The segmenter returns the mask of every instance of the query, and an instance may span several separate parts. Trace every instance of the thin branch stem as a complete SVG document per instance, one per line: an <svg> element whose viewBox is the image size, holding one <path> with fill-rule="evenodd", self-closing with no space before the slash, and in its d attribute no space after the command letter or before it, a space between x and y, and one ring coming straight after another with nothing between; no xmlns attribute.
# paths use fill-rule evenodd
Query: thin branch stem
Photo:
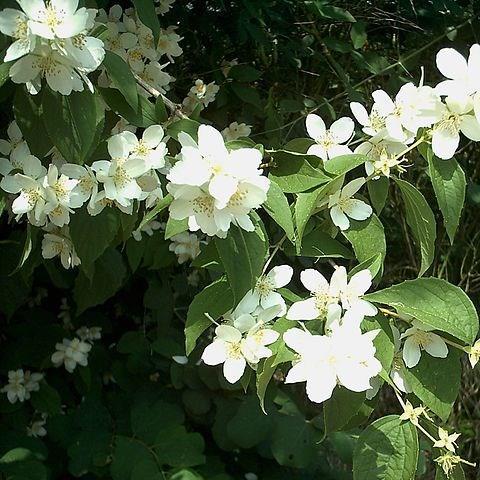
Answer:
<svg viewBox="0 0 480 480"><path fill-rule="evenodd" d="M184 119L188 119L188 116L183 113L181 109L181 105L174 103L159 91L142 79L138 74L134 73L135 80L139 85L156 98L160 97L164 103L166 107L170 110L172 114L180 118Z"/></svg>

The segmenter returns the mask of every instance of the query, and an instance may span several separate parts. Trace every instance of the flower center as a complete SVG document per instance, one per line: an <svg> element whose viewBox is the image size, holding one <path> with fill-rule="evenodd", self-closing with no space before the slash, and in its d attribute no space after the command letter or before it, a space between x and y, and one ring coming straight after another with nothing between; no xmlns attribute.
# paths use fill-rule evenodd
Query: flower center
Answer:
<svg viewBox="0 0 480 480"><path fill-rule="evenodd" d="M192 202L194 213L200 214L204 214L210 217L213 216L214 208L214 201L213 197L208 196L196 197Z"/></svg>
<svg viewBox="0 0 480 480"><path fill-rule="evenodd" d="M143 140L140 140L135 148L134 152L138 154L138 155L145 156L150 152L150 149Z"/></svg>
<svg viewBox="0 0 480 480"><path fill-rule="evenodd" d="M241 352L241 346L240 342L236 342L238 343L229 343L227 347L227 354L229 358L234 359L241 359L243 356Z"/></svg>
<svg viewBox="0 0 480 480"><path fill-rule="evenodd" d="M315 300L315 306L319 314L319 317L325 317L327 314L329 305L334 302L335 299L326 291L322 291L320 292L316 292L314 296Z"/></svg>
<svg viewBox="0 0 480 480"><path fill-rule="evenodd" d="M460 128L460 123L461 119L460 115L450 112L446 112L442 120L436 127L436 129L441 129L447 131L450 135L455 135L459 132Z"/></svg>
<svg viewBox="0 0 480 480"><path fill-rule="evenodd" d="M81 177L78 184L83 193L89 193L92 189L94 185L94 180L88 175L84 175L86 176Z"/></svg>
<svg viewBox="0 0 480 480"><path fill-rule="evenodd" d="M242 206L242 205L246 198L248 194L248 190L245 190L241 191L237 190L232 196L229 201L229 206L238 206L236 207Z"/></svg>
<svg viewBox="0 0 480 480"><path fill-rule="evenodd" d="M13 34L13 37L17 39L26 39L28 31L28 22L17 16L16 21L16 26L15 30Z"/></svg>
<svg viewBox="0 0 480 480"><path fill-rule="evenodd" d="M269 295L275 288L275 287L271 279L270 279L266 276L261 276L258 280L256 284L255 289L260 296L261 297L265 297Z"/></svg>
<svg viewBox="0 0 480 480"><path fill-rule="evenodd" d="M132 179L127 173L125 169L123 167L119 166L117 168L113 177L114 183L115 183L117 187L122 188L126 186Z"/></svg>
<svg viewBox="0 0 480 480"><path fill-rule="evenodd" d="M370 125L373 130L378 132L378 131L382 130L385 126L385 119L375 111L372 111L369 117L369 119Z"/></svg>
<svg viewBox="0 0 480 480"><path fill-rule="evenodd" d="M45 22L49 28L53 29L58 26L61 22L63 17L65 16L65 12L62 10L58 11L49 3L48 3L45 10Z"/></svg>

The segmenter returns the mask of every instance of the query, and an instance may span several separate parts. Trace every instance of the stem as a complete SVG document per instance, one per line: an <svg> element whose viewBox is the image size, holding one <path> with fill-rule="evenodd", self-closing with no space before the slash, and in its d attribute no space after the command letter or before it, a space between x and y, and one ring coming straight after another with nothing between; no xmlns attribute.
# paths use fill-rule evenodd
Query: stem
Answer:
<svg viewBox="0 0 480 480"><path fill-rule="evenodd" d="M379 308L380 311L384 314L392 317L397 318L403 321L407 321L406 319L399 314L385 308Z"/></svg>
<svg viewBox="0 0 480 480"><path fill-rule="evenodd" d="M287 237L286 233L275 246L266 263L263 269L262 274L265 274L266 271L273 258L276 254L286 239Z"/></svg>
<svg viewBox="0 0 480 480"><path fill-rule="evenodd" d="M422 136L420 138L406 149L399 154L394 157L394 160L398 160L399 159L422 143L424 142L425 138L426 137Z"/></svg>
<svg viewBox="0 0 480 480"><path fill-rule="evenodd" d="M139 85L156 98L160 97L164 103L167 108L171 111L171 113L183 119L188 119L188 116L183 113L181 109L181 105L175 103L170 100L164 95L159 91L142 79L138 74L134 73L135 80Z"/></svg>

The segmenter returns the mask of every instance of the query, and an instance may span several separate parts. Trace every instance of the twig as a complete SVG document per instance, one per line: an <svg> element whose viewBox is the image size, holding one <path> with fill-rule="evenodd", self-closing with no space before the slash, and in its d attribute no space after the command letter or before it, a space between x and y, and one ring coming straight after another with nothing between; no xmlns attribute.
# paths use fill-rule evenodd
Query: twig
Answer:
<svg viewBox="0 0 480 480"><path fill-rule="evenodd" d="M180 118L184 119L188 119L188 116L183 113L181 109L181 105L175 103L170 100L164 95L141 78L138 74L134 73L135 79L139 85L156 98L160 97L164 103L166 107L170 110L172 114Z"/></svg>

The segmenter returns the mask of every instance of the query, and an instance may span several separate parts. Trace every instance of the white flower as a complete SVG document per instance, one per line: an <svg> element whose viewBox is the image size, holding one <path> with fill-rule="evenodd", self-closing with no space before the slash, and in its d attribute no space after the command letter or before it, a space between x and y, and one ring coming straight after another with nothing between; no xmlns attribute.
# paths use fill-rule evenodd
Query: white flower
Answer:
<svg viewBox="0 0 480 480"><path fill-rule="evenodd" d="M276 289L286 286L291 280L293 273L293 269L287 265L281 265L273 268L266 274L261 275L257 281L254 289L248 292L239 303L248 311L253 312L259 305L263 309L267 309L276 306L281 308L277 316L283 316L287 312L285 301L281 295Z"/></svg>
<svg viewBox="0 0 480 480"><path fill-rule="evenodd" d="M24 380L25 388L26 392L25 399L30 399L30 392L39 391L40 387L39 383L43 378L43 374L39 373L32 373L27 370L24 375Z"/></svg>
<svg viewBox="0 0 480 480"><path fill-rule="evenodd" d="M403 406L404 412L400 415L399 419L403 421L410 421L413 425L418 426L419 424L419 419L422 415L429 419L427 412L423 406L416 407L414 408L412 404L407 400Z"/></svg>
<svg viewBox="0 0 480 480"><path fill-rule="evenodd" d="M349 218L360 221L369 218L372 214L372 207L361 200L352 198L365 183L365 178L357 178L348 183L340 190L329 196L328 203L331 218L334 224L342 230L347 230L350 226Z"/></svg>
<svg viewBox="0 0 480 480"><path fill-rule="evenodd" d="M26 391L24 381L24 373L22 369L14 371L8 371L8 384L4 386L1 390L2 393L6 393L8 399L11 404L16 403L17 399L21 402L25 401Z"/></svg>
<svg viewBox="0 0 480 480"><path fill-rule="evenodd" d="M126 61L127 55L127 50L131 49L137 44L138 40L137 36L133 32L124 32L125 26L120 22L113 22L111 21L106 23L107 30L104 39L105 45L105 49L110 51L120 56Z"/></svg>
<svg viewBox="0 0 480 480"><path fill-rule="evenodd" d="M30 392L34 391L38 391L40 387L39 382L43 379L43 375L39 373L32 373L28 370L24 372L22 368L17 370L8 372L8 384L1 389L1 392L6 393L10 403L16 403L17 399L21 402L30 398Z"/></svg>
<svg viewBox="0 0 480 480"><path fill-rule="evenodd" d="M437 53L436 60L437 67L442 74L448 79L439 83L435 88L436 92L441 95L451 96L460 95L470 95L480 90L479 80L480 74L480 45L476 44L471 46L468 61L458 52L451 48L446 48L442 49Z"/></svg>
<svg viewBox="0 0 480 480"><path fill-rule="evenodd" d="M17 221L22 215L26 213L30 222L35 225L41 225L45 223L46 217L45 209L46 201L46 193L43 184L43 179L46 173L46 169L41 164L37 157L30 155L24 159L23 166L24 175L18 173L13 176L3 177L1 184L2 189L9 193L20 194L13 202L12 206L12 210L17 216Z"/></svg>
<svg viewBox="0 0 480 480"><path fill-rule="evenodd" d="M416 320L412 321L413 326L408 329L401 335L401 339L405 339L403 350L403 358L406 366L409 368L415 367L420 360L422 350L424 350L433 357L442 358L446 358L448 354L448 348L444 340L438 335L432 332L433 328L427 326Z"/></svg>
<svg viewBox="0 0 480 480"><path fill-rule="evenodd" d="M182 103L187 113L192 113L195 108L198 104L202 104L205 107L214 101L220 87L213 82L206 84L200 79L196 79L194 86L192 86L187 96Z"/></svg>
<svg viewBox="0 0 480 480"><path fill-rule="evenodd" d="M8 140L0 139L0 153L6 156L10 156L10 160L12 163L12 168L21 169L23 166L23 156L29 155L30 151L26 142L23 138L23 135L16 121L12 121L9 125L7 129Z"/></svg>
<svg viewBox="0 0 480 480"><path fill-rule="evenodd" d="M162 169L165 165L165 157L167 153L167 149L166 144L162 141L164 137L164 133L163 128L159 125L151 125L144 131L140 140L132 133L128 131L125 131L120 134L121 135L128 140L130 153L129 159L139 159L143 161L148 170L153 169Z"/></svg>
<svg viewBox="0 0 480 480"><path fill-rule="evenodd" d="M476 366L480 359L480 340L477 340L474 344L473 346L468 346L464 348L465 350L468 354L469 361L472 368Z"/></svg>
<svg viewBox="0 0 480 480"><path fill-rule="evenodd" d="M176 235L170 238L171 242L169 246L169 251L174 252L177 257L179 265L196 258L200 253L200 242L197 235L186 232L181 233Z"/></svg>
<svg viewBox="0 0 480 480"><path fill-rule="evenodd" d="M169 63L161 65L158 61L152 61L145 65L144 66L143 70L138 72L138 76L149 85L159 91L160 93L165 94L169 88L169 84L176 79L163 70ZM146 97L152 96L152 93L144 89L142 86L138 85L138 89L140 94Z"/></svg>
<svg viewBox="0 0 480 480"><path fill-rule="evenodd" d="M327 130L323 120L317 115L313 114L309 114L306 119L306 128L310 137L315 140L316 144L311 146L306 153L309 155L314 155L319 157L325 161L338 156L352 153L349 147L343 144L349 141L353 134L354 130L354 123L349 117L343 117L337 120Z"/></svg>
<svg viewBox="0 0 480 480"><path fill-rule="evenodd" d="M179 44L182 39L179 35L175 33L176 26L171 26L166 29L160 29L159 39L157 45L157 50L160 56L166 55L171 62L174 63L173 57L177 57L181 55L183 51Z"/></svg>
<svg viewBox="0 0 480 480"><path fill-rule="evenodd" d="M395 384L397 388L401 391L405 393L411 393L413 390L406 378L405 373L406 369L405 364L403 360L403 353L401 349L401 343L400 332L392 323L391 327L393 335L394 341L394 355L391 368L390 377Z"/></svg>
<svg viewBox="0 0 480 480"><path fill-rule="evenodd" d="M83 166L76 164L65 163L61 168L61 173L69 177L78 181L71 191L70 198L70 206L73 208L80 208L86 201L90 199L90 203L92 206L95 202L96 197L98 193L98 183L95 174L90 166L86 165Z"/></svg>
<svg viewBox="0 0 480 480"><path fill-rule="evenodd" d="M445 448L454 454L456 450L456 446L455 444L456 440L460 437L460 434L458 433L449 434L448 432L439 426L438 430L439 440L434 442L433 447L440 448Z"/></svg>
<svg viewBox="0 0 480 480"><path fill-rule="evenodd" d="M58 169L54 164L50 164L47 174L44 178L43 182L43 186L45 190L47 203L46 202L45 210L51 222L57 226L61 227L69 223L69 213L71 213L71 193L78 183L78 180L70 178L63 174L59 175Z"/></svg>
<svg viewBox="0 0 480 480"><path fill-rule="evenodd" d="M334 306L338 305L340 292L340 279L339 275L340 269L335 270L329 283L321 273L313 269L307 269L301 272L300 277L302 284L311 292L311 297L305 300L295 302L289 309L285 318L292 320L311 320L319 318L326 318L329 310Z"/></svg>
<svg viewBox="0 0 480 480"><path fill-rule="evenodd" d="M154 231L158 230L162 228L162 224L159 222L155 220L151 220L151 221L141 227L141 228L134 231L132 233L133 238L137 241L141 241L142 237L142 233L146 233L148 236L152 236L154 232Z"/></svg>
<svg viewBox="0 0 480 480"><path fill-rule="evenodd" d="M336 328L330 336L313 335L309 332L296 328L291 329L284 333L283 338L287 346L296 352L299 356L288 373L284 383L291 383L306 382L306 391L309 398L312 402L320 403L330 398L337 383L350 390L358 392L365 391L371 388L370 381L379 374L382 368L380 363L375 357L375 348L372 341L379 331L373 331L362 334L359 328L353 327L345 324Z"/></svg>
<svg viewBox="0 0 480 480"><path fill-rule="evenodd" d="M42 241L42 257L45 259L50 259L60 255L62 266L66 269L72 268L79 265L81 261L76 252L70 237L68 226L66 226L60 229L56 229L52 228L48 229Z"/></svg>
<svg viewBox="0 0 480 480"><path fill-rule="evenodd" d="M56 352L52 355L51 360L55 367L59 367L63 364L68 372L71 373L75 370L77 364L83 366L87 366L88 362L88 354L92 347L91 344L84 342L77 338L71 340L64 338L62 343L56 343Z"/></svg>
<svg viewBox="0 0 480 480"><path fill-rule="evenodd" d="M156 8L157 13L162 15L166 13L171 9L173 4L176 0L154 0L159 4Z"/></svg>
<svg viewBox="0 0 480 480"><path fill-rule="evenodd" d="M231 141L236 140L239 138L248 137L251 133L251 127L244 123L232 122L229 126L224 129L221 133L225 141Z"/></svg>
<svg viewBox="0 0 480 480"><path fill-rule="evenodd" d="M346 311L342 317L342 308L338 305L332 305L328 310L325 325L325 334L330 335L338 328L344 324L352 328L360 328L361 323L364 318L363 312L358 309L351 309Z"/></svg>
<svg viewBox="0 0 480 480"><path fill-rule="evenodd" d="M347 273L345 267L342 266L337 268L332 276L332 280L335 276L336 289L337 288L339 292L339 299L344 310L353 310L362 315L367 316L373 316L377 314L377 308L369 302L361 298L369 289L372 283L372 277L371 273L367 268L356 273L348 281Z"/></svg>
<svg viewBox="0 0 480 480"><path fill-rule="evenodd" d="M462 132L469 139L475 141L480 141L480 125L475 116L473 110L473 102L472 98L468 96L457 95L455 96L448 96L445 100L446 107L444 111L442 119L433 127L432 140L432 148L435 155L440 158L445 159L449 159L453 157L458 147L460 140L459 132Z"/></svg>
<svg viewBox="0 0 480 480"><path fill-rule="evenodd" d="M137 132L137 127L128 123L128 121L122 117L120 117L120 118L110 132L112 136L121 133L125 131L129 131L133 133Z"/></svg>
<svg viewBox="0 0 480 480"><path fill-rule="evenodd" d="M105 195L105 191L102 191L96 196L94 204L90 203L87 206L87 211L90 215L95 216L100 214L106 207L110 207L114 206L124 213L128 215L132 215L133 209L133 201L128 201L126 205L122 205L117 201L108 199Z"/></svg>
<svg viewBox="0 0 480 480"><path fill-rule="evenodd" d="M0 32L11 37L15 40L8 48L3 62L9 62L17 59L27 54L33 50L36 43L36 38L29 26L29 18L22 12L15 9L6 8L0 12Z"/></svg>
<svg viewBox="0 0 480 480"><path fill-rule="evenodd" d="M69 38L77 35L85 30L89 20L89 16L86 8L81 8L77 10L78 4L78 0L49 0L46 5L43 0L18 0L18 3L29 18L28 25L34 34L44 38L52 40L56 38Z"/></svg>
<svg viewBox="0 0 480 480"><path fill-rule="evenodd" d="M386 138L381 134L377 134L366 141L361 143L354 151L356 153L365 155L370 159L365 164L365 170L368 176L377 173L379 175L373 178L374 180L379 179L381 174L389 178L392 169L399 166L403 161L404 159L398 157L408 148L404 143L394 142Z"/></svg>
<svg viewBox="0 0 480 480"><path fill-rule="evenodd" d="M28 427L27 428L27 436L37 438L43 437L47 435L47 431L45 428L47 415L46 414L42 414L42 419L32 422L32 424Z"/></svg>
<svg viewBox="0 0 480 480"><path fill-rule="evenodd" d="M76 331L76 332L80 340L84 341L93 342L94 340L98 340L101 339L101 334L102 328L100 327L88 327L84 326L80 328Z"/></svg>
<svg viewBox="0 0 480 480"><path fill-rule="evenodd" d="M108 148L112 157L112 161L97 161L92 164L92 170L96 171L97 180L103 184L105 191L105 199L114 200L124 207L128 207L133 199L137 199L141 196L142 191L135 179L146 173L149 169L144 160L138 158L127 158L131 150L131 146L122 136L131 132L124 132L110 138L108 142ZM101 199L97 196L97 201Z"/></svg>
<svg viewBox="0 0 480 480"><path fill-rule="evenodd" d="M374 91L372 95L375 101L374 107L385 120L385 124L389 137L397 141L406 142L417 133L418 129L422 127L429 127L434 123L441 119L444 107L439 97L431 87L425 86L416 87L413 83L407 83L401 87L393 102L385 91L381 90Z"/></svg>
<svg viewBox="0 0 480 480"><path fill-rule="evenodd" d="M175 199L170 206L170 214L175 220L189 219L189 229L193 231L200 230L209 235L225 236L232 222L248 231L253 231L254 227L248 215L251 210L257 208L265 201L269 185L269 179L263 176L260 167L262 156L258 150L253 148L244 148L228 152L220 132L210 126L200 125L198 133L198 144L187 134L178 136L183 145L179 159L169 171L167 178L171 183L167 184L167 189Z"/></svg>
<svg viewBox="0 0 480 480"><path fill-rule="evenodd" d="M277 340L279 336L278 332L264 327L265 323L273 318L278 312L277 307L264 312L255 319L251 314L238 312L234 312L235 317L233 321L234 325L221 325L216 328L214 341L206 347L202 355L203 361L208 365L218 365L223 363L223 374L228 382L234 383L240 379L248 362L254 366L262 359L272 355L271 350L266 347Z"/></svg>
<svg viewBox="0 0 480 480"><path fill-rule="evenodd" d="M40 91L42 79L45 78L49 87L53 90L65 95L69 95L74 91L82 91L84 87L82 81L80 74L75 71L70 60L58 52L45 45L40 45L32 52L18 60L15 64L11 66L9 74L13 83L26 83L29 93L36 94Z"/></svg>
<svg viewBox="0 0 480 480"><path fill-rule="evenodd" d="M374 105L371 110L370 115L367 111L363 105L357 102L350 103L350 108L353 114L357 120L362 126L362 131L369 136L373 136L381 134L381 137L385 136L386 132L386 128L385 117L379 112L378 107Z"/></svg>

